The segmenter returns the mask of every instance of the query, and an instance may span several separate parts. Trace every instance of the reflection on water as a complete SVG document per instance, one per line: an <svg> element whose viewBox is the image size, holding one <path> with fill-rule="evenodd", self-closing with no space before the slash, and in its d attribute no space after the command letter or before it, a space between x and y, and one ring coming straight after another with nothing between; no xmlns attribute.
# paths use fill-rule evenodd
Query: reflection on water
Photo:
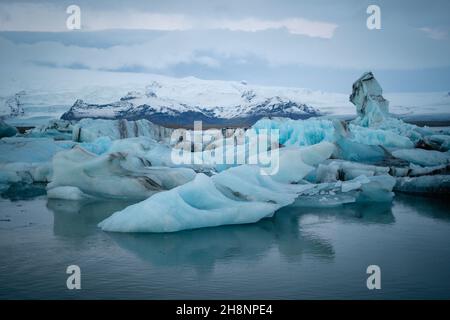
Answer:
<svg viewBox="0 0 450 320"><path fill-rule="evenodd" d="M413 211L425 217L443 221L450 222L450 218L449 199L441 197L423 197L411 195L402 195L399 197L397 197L396 202L407 210Z"/></svg>
<svg viewBox="0 0 450 320"><path fill-rule="evenodd" d="M302 208L288 207L277 212L272 218L264 219L257 223L244 225L236 225L206 228L164 234L154 233L107 233L111 238L121 247L154 266L171 266L186 265L196 267L202 272L212 269L216 261L231 259L241 259L255 261L263 257L270 249L275 248L283 258L291 262L300 260L303 255L311 255L320 259L333 259L335 254L332 243L327 240L309 232L304 232L299 225L300 218L306 215L315 215L320 219L335 219L348 223L373 224L390 224L395 222L391 203L349 204L338 208ZM123 209L132 203L119 201L79 202L73 201L49 200L48 207L54 214L54 235L69 237L83 237L99 231L96 225L101 221L116 211Z"/></svg>
<svg viewBox="0 0 450 320"><path fill-rule="evenodd" d="M218 260L237 259L250 260L255 261L262 258L267 251L274 247L283 255L293 259L298 259L303 254L313 254L321 257L332 258L334 254L332 246L325 240L303 235L298 228L298 218L280 215L272 219L267 219L255 224L200 229L168 234L125 234L111 233L110 235L118 245L132 252L144 260L158 266L191 265L210 269Z"/></svg>
<svg viewBox="0 0 450 320"><path fill-rule="evenodd" d="M165 266L188 265L201 267L202 271L211 268L217 260L235 257L252 260L257 260L275 245L281 254L290 259L298 259L303 254L310 254L329 259L333 257L334 253L332 245L325 240L308 235L302 234L298 224L298 216L290 214L277 214L272 218L263 220L254 224L216 227L162 234L156 233L141 234L107 233L119 246L131 252L143 260L157 266ZM84 237L96 232L101 232L97 227L98 223L116 211L121 210L132 203L120 201L82 202L58 200L49 200L47 206L54 213L54 234L59 236L79 238Z"/></svg>
<svg viewBox="0 0 450 320"><path fill-rule="evenodd" d="M98 232L97 224L101 221L108 217L114 212L119 211L134 203L132 202L107 200L99 201L94 201L90 200L86 201L74 201L49 199L47 203L47 208L51 210L54 214L54 221L53 230L55 235L59 236L76 238L80 237L84 237L94 233Z"/></svg>
<svg viewBox="0 0 450 320"><path fill-rule="evenodd" d="M360 203L354 203L328 208L300 208L298 209L290 207L285 208L279 211L280 214L287 211L297 213L301 215L310 214L316 215L320 218L333 218L347 223L372 224L390 224L395 223L395 218L392 211L392 203L388 202L364 202Z"/></svg>
<svg viewBox="0 0 450 320"><path fill-rule="evenodd" d="M163 234L128 234L103 232L96 226L100 221L131 204L123 201L81 201L47 200L43 197L30 200L0 201L1 230L0 237L0 298L173 298L177 299L212 298L334 298L450 298L450 281L448 277L450 266L450 246L442 245L450 242L450 216L447 200L397 195L392 203L359 203L327 208L289 207L280 210L272 217L254 224L225 226ZM68 292L65 288L67 264L80 264L84 279L82 293ZM379 264L383 271L383 290L375 293L366 289L366 267L371 264Z"/></svg>

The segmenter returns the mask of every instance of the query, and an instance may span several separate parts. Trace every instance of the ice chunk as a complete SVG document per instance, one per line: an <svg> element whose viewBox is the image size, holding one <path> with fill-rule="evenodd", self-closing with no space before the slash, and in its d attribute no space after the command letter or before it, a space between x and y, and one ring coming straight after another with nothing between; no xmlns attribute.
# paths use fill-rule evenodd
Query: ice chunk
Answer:
<svg viewBox="0 0 450 320"><path fill-rule="evenodd" d="M108 137L112 140L120 139L143 136L152 138L158 141L162 141L169 142L173 129L166 128L155 124L147 120L141 119L143 120L129 121L124 119L118 120L88 119L83 119L73 126L73 140L79 142L90 142L94 141L98 138L104 136Z"/></svg>
<svg viewBox="0 0 450 320"><path fill-rule="evenodd" d="M231 224L251 223L272 215L281 205L269 202L233 200L227 197L218 190L213 180L202 174L198 174L194 180L184 185L168 191L159 193L148 199L116 213L99 224L102 230L117 232L172 232L180 230Z"/></svg>
<svg viewBox="0 0 450 320"><path fill-rule="evenodd" d="M367 145L349 140L350 139L339 139L336 143L337 148L333 157L345 160L358 162L365 163L379 163L385 160L387 156L386 150L376 145Z"/></svg>
<svg viewBox="0 0 450 320"><path fill-rule="evenodd" d="M414 143L410 139L404 136L400 135L395 132L389 130L373 129L354 125L350 124L349 128L352 135L351 140L360 143L368 145L380 145L385 147L400 148L414 148Z"/></svg>
<svg viewBox="0 0 450 320"><path fill-rule="evenodd" d="M153 167L150 162L138 156L119 152L109 153L99 156L89 152L79 147L76 147L71 150L58 153L53 159L53 174L52 181L48 186L48 190L63 186L76 187L86 194L96 197L142 199L147 197L157 191L166 190L187 182L193 178L195 174L193 170L186 168L177 168Z"/></svg>
<svg viewBox="0 0 450 320"><path fill-rule="evenodd" d="M79 144L80 147L92 153L99 155L103 154L107 152L111 149L113 142L110 137L104 136L103 136L96 139L92 142L84 142ZM124 139L127 140L129 139Z"/></svg>
<svg viewBox="0 0 450 320"><path fill-rule="evenodd" d="M12 163L0 163L0 183L7 183L22 182L26 183L41 182L50 182L52 170L50 162L39 162L35 163L27 162L16 162Z"/></svg>
<svg viewBox="0 0 450 320"><path fill-rule="evenodd" d="M360 176L359 179L356 179L348 182L341 185L341 190L343 193L359 189L361 188L363 183L365 183L369 182L368 178L365 176Z"/></svg>
<svg viewBox="0 0 450 320"><path fill-rule="evenodd" d="M293 205L294 207L321 208L335 207L347 204L356 202L356 196L352 194L337 194L333 192L332 193L320 195L309 196L305 196L299 197Z"/></svg>
<svg viewBox="0 0 450 320"><path fill-rule="evenodd" d="M383 98L381 88L371 72L366 72L353 85L353 91L350 97L350 101L356 106L357 118L351 122L356 125L353 129L357 134L355 138L368 139L370 144L376 144L376 140L380 140L380 145L407 148L412 147L404 138L408 139L414 144L419 143L424 136L433 135L433 131L427 128L421 128L411 124L407 124L400 120L393 117L389 114L389 102ZM359 127L366 127L374 129L380 129L386 132L380 132L366 131ZM397 143L394 139L398 139Z"/></svg>
<svg viewBox="0 0 450 320"><path fill-rule="evenodd" d="M427 167L423 167L419 165L416 165L411 163L409 167L408 174L411 177L429 175L434 175L449 174L450 172L450 164L448 165L443 165Z"/></svg>
<svg viewBox="0 0 450 320"><path fill-rule="evenodd" d="M370 176L360 176L348 181L338 181L334 183L320 183L300 194L294 205L296 206L319 207L334 206L354 202L382 202L391 201L394 195L392 191L396 179L388 175Z"/></svg>
<svg viewBox="0 0 450 320"><path fill-rule="evenodd" d="M450 135L446 135L441 134L437 135L433 135L425 137L424 139L426 143L432 146L436 149L442 151L449 151L450 149Z"/></svg>
<svg viewBox="0 0 450 320"><path fill-rule="evenodd" d="M324 163L319 165L317 169L316 178L316 182L331 182L339 180L345 181L354 179L362 175L369 177L376 175L388 175L390 171L389 167L370 165L347 161L339 160L334 160L329 163Z"/></svg>
<svg viewBox="0 0 450 320"><path fill-rule="evenodd" d="M297 183L312 171L313 171L315 166L330 158L335 149L334 144L327 142L322 142L315 145L303 147L287 147L279 149L279 158L278 169L272 177L276 181L284 183ZM276 167L273 163L272 167Z"/></svg>
<svg viewBox="0 0 450 320"><path fill-rule="evenodd" d="M416 149L403 149L399 150L392 151L392 155L396 157L410 162L418 165L425 166L432 166L445 165L450 163L450 153L446 152L441 152L432 150Z"/></svg>
<svg viewBox="0 0 450 320"><path fill-rule="evenodd" d="M0 140L0 183L5 184L22 182L20 183L48 182L51 176L51 159L55 153L65 150L74 144L71 142L57 142L51 139L37 138L32 138L14 137L12 138L4 138Z"/></svg>
<svg viewBox="0 0 450 320"><path fill-rule="evenodd" d="M13 137L9 138L4 138L0 140L0 163L21 162L46 162L51 160L54 154L58 152L69 148L73 146L73 142L59 142L52 139L44 138L32 138Z"/></svg>
<svg viewBox="0 0 450 320"><path fill-rule="evenodd" d="M35 138L52 138L56 140L72 140L72 125L70 121L63 120L57 119L52 119L47 124L39 126L30 130L26 132L26 137Z"/></svg>
<svg viewBox="0 0 450 320"><path fill-rule="evenodd" d="M399 191L407 193L417 194L432 195L434 196L439 195L446 195L450 194L450 175L435 175L431 176L409 177L398 178L395 187L394 191Z"/></svg>
<svg viewBox="0 0 450 320"><path fill-rule="evenodd" d="M364 202L362 201L374 202L378 202L391 201L394 195L392 191L396 183L396 179L388 175L380 175L367 178L368 183L363 183L361 187L361 192L358 197L357 201Z"/></svg>
<svg viewBox="0 0 450 320"><path fill-rule="evenodd" d="M309 201L314 197L331 197L341 203L359 201L385 201L392 198L391 188L395 183L395 179L389 176L371 177L360 177L348 182L317 184L291 184L277 181L271 176L261 174L258 166L243 165L222 172L209 178L202 174L198 174L194 180L174 189L156 194L146 200L115 213L98 225L105 231L122 232L172 232L181 230L229 224L252 223L264 218L272 216L275 211L282 207L292 204L298 198L297 202L304 198ZM347 197L341 197L341 193L352 193ZM280 156L289 158L291 154L287 153Z"/></svg>
<svg viewBox="0 0 450 320"><path fill-rule="evenodd" d="M17 134L17 132L16 128L9 125L2 120L0 118L0 139L4 137L11 137Z"/></svg>
<svg viewBox="0 0 450 320"><path fill-rule="evenodd" d="M324 142L310 147L301 148L297 147L287 148L280 153L281 172L274 176L266 175L261 175L260 167L255 165L243 165L226 170L209 178L202 174L197 174L195 180L166 192L158 193L144 201L115 214L100 224L103 230L126 232L167 232L225 224L250 223L272 215L276 210L293 202L301 192L313 188L312 184L289 184L293 181L297 182L312 169L311 165L316 165L330 156L334 148L333 144ZM300 169L296 173L293 169Z"/></svg>
<svg viewBox="0 0 450 320"><path fill-rule="evenodd" d="M353 85L353 91L350 97L350 101L356 106L357 117L354 121L356 124L367 127L371 127L383 121L388 115L389 109L389 102L382 97L382 89L372 73L373 72L365 72Z"/></svg>
<svg viewBox="0 0 450 320"><path fill-rule="evenodd" d="M47 197L50 199L55 199L74 200L82 200L86 199L91 198L91 197L82 192L79 188L70 186L63 186L61 187L56 187L49 190L47 190Z"/></svg>
<svg viewBox="0 0 450 320"><path fill-rule="evenodd" d="M335 129L332 121L324 119L291 120L286 118L271 118L273 119L264 118L255 123L252 127L258 134L261 129L269 130L274 129L279 129L279 143L286 146L306 146L316 144L325 141L334 142Z"/></svg>

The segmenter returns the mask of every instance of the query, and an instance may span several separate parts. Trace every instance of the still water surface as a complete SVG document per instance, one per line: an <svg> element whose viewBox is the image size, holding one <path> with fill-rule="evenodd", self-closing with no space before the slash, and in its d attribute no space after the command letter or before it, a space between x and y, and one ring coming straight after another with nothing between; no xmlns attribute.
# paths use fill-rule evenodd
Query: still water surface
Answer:
<svg viewBox="0 0 450 320"><path fill-rule="evenodd" d="M146 299L231 299L250 298L273 299L337 299L450 298L450 214L449 201L401 195L397 195L392 204L365 204L326 209L286 208L278 212L274 217L255 224L210 228L167 234L118 234L102 232L96 225L99 221L130 204L122 202L81 203L66 201L50 201L44 196L26 200L0 200L0 299L49 299L131 298ZM382 290L368 290L366 286L366 267L373 264L381 266ZM81 267L81 290L67 290L65 268L73 263Z"/></svg>

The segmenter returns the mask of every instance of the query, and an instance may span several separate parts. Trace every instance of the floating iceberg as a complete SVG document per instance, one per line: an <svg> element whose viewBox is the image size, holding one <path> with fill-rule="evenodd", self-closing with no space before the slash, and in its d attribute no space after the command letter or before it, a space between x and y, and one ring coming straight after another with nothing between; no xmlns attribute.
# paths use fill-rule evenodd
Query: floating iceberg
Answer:
<svg viewBox="0 0 450 320"><path fill-rule="evenodd" d="M391 192L396 179L388 176L375 178L359 177L353 181L345 182L321 184L310 184L300 180L332 154L334 147L332 143L324 142L310 147L293 147L284 149L280 154L280 167L282 171L273 176L267 175L261 175L259 166L253 165L244 165L229 169L211 177L201 174L197 174L194 180L171 190L156 194L146 200L126 208L103 221L99 225L104 231L123 232L172 232L181 230L230 224L252 223L273 215L276 210L293 203L298 198L304 195L309 197L330 194L337 198L340 193L352 192L353 202L360 198L360 193L368 193L366 200L380 200L382 196L392 196ZM372 183L377 185L369 187ZM293 173L289 177L288 172Z"/></svg>
<svg viewBox="0 0 450 320"><path fill-rule="evenodd" d="M339 204L361 201L390 201L393 195L392 188L396 180L389 176L369 177L360 177L352 181L330 184L303 184L293 185L276 183L267 176L260 176L259 169L248 166L240 166L228 170L210 178L202 174L198 174L194 180L186 184L168 191L156 194L148 199L115 213L98 225L105 231L118 232L173 232L182 230L231 224L253 223L267 217L271 217L277 209L294 203L295 207L314 202L316 206L321 206L325 197Z"/></svg>
<svg viewBox="0 0 450 320"><path fill-rule="evenodd" d="M56 153L67 149L73 146L73 142L59 142L51 139L37 138L10 137L12 138L4 138L0 140L0 184L5 185L12 183L17 183L50 182L52 170L51 161Z"/></svg>
<svg viewBox="0 0 450 320"><path fill-rule="evenodd" d="M446 195L450 194L450 175L434 175L432 176L406 177L398 179L394 190L407 193L427 195L437 196L438 195Z"/></svg>
<svg viewBox="0 0 450 320"><path fill-rule="evenodd" d="M375 129L363 127L352 124L349 125L349 130L351 134L350 140L356 142L367 145L376 145L385 147L390 148L414 148L414 143L407 137L401 135L395 132L389 130Z"/></svg>
<svg viewBox="0 0 450 320"><path fill-rule="evenodd" d="M12 137L10 138L4 138L0 140L0 163L26 162L28 163L43 162L47 162L51 161L54 155L58 152L72 147L75 143L63 141L59 142L48 138L34 138Z"/></svg>
<svg viewBox="0 0 450 320"><path fill-rule="evenodd" d="M321 183L328 182L345 181L354 179L360 176L364 176L369 177L381 175L389 175L390 168L386 167L364 164L354 162L339 160L333 160L327 164L326 162L319 164L316 173L316 177L315 182Z"/></svg>
<svg viewBox="0 0 450 320"><path fill-rule="evenodd" d="M48 185L48 191L51 197L58 198L71 199L70 194L66 191L75 190L76 195L124 199L143 199L158 191L170 189L193 179L195 173L192 169L182 168L154 167L146 159L135 155L119 152L108 153L98 156L79 147L76 147L70 150L59 153L53 157L53 170L52 181ZM68 189L66 187L78 188L80 190Z"/></svg>
<svg viewBox="0 0 450 320"><path fill-rule="evenodd" d="M355 105L357 113L357 118L351 122L357 126L352 129L359 131L360 135L363 134L363 138L367 139L374 135L380 135L378 144L387 147L394 147L411 148L412 146L405 139L409 139L413 144L417 144L426 136L432 135L433 131L427 128L421 128L412 124L408 124L394 117L389 114L389 103L382 95L382 91L381 87L371 72L366 72L353 85L353 91L350 97L350 101ZM375 140L368 140L369 144L374 144ZM371 131L376 129L384 131L384 133L379 131ZM373 130L364 129L369 128Z"/></svg>
<svg viewBox="0 0 450 320"><path fill-rule="evenodd" d="M429 145L434 149L441 151L449 151L450 149L450 135L439 134L438 135L434 135L428 136L424 138L425 142Z"/></svg>
<svg viewBox="0 0 450 320"><path fill-rule="evenodd" d="M423 166L425 167L430 166L434 166L445 165L450 164L450 152L441 152L432 150L416 149L402 149L398 150L392 151L392 155L398 158L405 160L414 164Z"/></svg>
<svg viewBox="0 0 450 320"><path fill-rule="evenodd" d="M263 129L270 130L275 129L279 130L279 143L286 146L306 146L316 144L325 141L333 142L335 138L335 129L332 121L324 119L295 120L284 118L276 118L270 119L264 118L255 123L252 127L258 134L262 128Z"/></svg>

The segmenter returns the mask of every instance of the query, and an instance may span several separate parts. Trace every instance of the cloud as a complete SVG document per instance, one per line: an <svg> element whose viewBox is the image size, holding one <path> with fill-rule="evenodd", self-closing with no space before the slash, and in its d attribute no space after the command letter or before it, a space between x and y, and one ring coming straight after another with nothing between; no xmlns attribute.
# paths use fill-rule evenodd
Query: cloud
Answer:
<svg viewBox="0 0 450 320"><path fill-rule="evenodd" d="M127 12L88 12L85 21L86 21L83 25L83 29L96 31L101 30L115 29L132 30L144 30L167 31L179 31L192 29L193 27L192 19L180 14L168 14L141 12L129 11Z"/></svg>
<svg viewBox="0 0 450 320"><path fill-rule="evenodd" d="M338 25L332 23L310 20L297 17L273 20L260 19L252 17L241 19L224 19L218 20L206 17L197 17L183 14L150 12L129 10L115 11L87 9L81 5L81 24L82 30L92 31L109 30L113 29L132 30L173 31L224 29L232 31L255 32L276 29L286 29L290 34L324 38L332 38ZM48 4L24 3L0 4L0 31L10 31L61 32L68 31L65 23L68 16L66 8Z"/></svg>
<svg viewBox="0 0 450 320"><path fill-rule="evenodd" d="M437 28L425 27L418 29L423 32L430 38L436 40L443 40L448 38L448 31Z"/></svg>
<svg viewBox="0 0 450 320"><path fill-rule="evenodd" d="M318 21L314 21L301 18L293 18L278 20L263 20L252 18L246 18L248 19L236 20L225 20L215 23L211 23L210 28L227 29L233 31L239 31L254 32L285 28L289 33L299 35L305 35L311 37L332 38L336 29L338 26L336 24Z"/></svg>
<svg viewBox="0 0 450 320"><path fill-rule="evenodd" d="M67 16L65 9L59 9L52 5L52 6L36 3L0 3L0 30L3 31L66 31L66 24L65 24Z"/></svg>

